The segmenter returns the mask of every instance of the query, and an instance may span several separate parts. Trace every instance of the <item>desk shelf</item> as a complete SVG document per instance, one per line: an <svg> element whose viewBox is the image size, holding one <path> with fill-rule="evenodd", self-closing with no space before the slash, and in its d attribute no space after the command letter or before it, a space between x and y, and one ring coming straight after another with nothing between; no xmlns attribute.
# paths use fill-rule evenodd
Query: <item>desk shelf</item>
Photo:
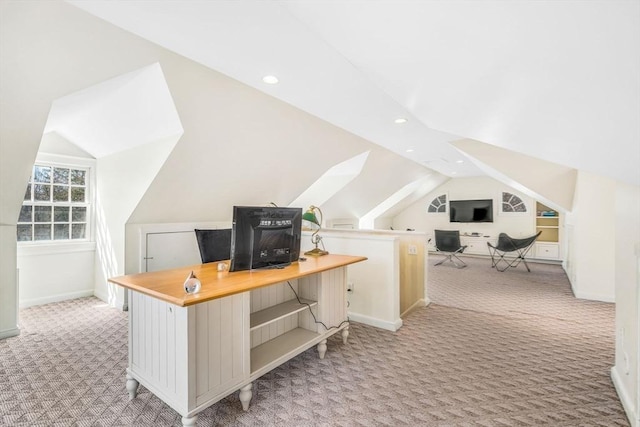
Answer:
<svg viewBox="0 0 640 427"><path fill-rule="evenodd" d="M278 366L285 361L299 353L303 347L309 348L315 340L321 334L298 327L262 344L252 349L250 358L251 362L251 366L250 370L252 375L270 365Z"/></svg>
<svg viewBox="0 0 640 427"><path fill-rule="evenodd" d="M312 307L317 306L317 301L300 298L301 304L295 299L290 300L259 311L251 314L250 323L250 332L256 329L267 325L291 315L309 308L306 304Z"/></svg>

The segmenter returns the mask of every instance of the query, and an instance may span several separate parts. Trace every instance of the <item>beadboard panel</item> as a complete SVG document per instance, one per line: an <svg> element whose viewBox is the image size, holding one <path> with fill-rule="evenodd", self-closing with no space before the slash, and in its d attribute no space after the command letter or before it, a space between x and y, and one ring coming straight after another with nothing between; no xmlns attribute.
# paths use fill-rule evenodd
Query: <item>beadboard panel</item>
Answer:
<svg viewBox="0 0 640 427"><path fill-rule="evenodd" d="M247 350L249 317L249 293L238 294L187 307L179 307L133 291L130 296L131 311L130 330L130 350L131 369L142 384L161 396L176 410L186 412L223 395L249 378L249 355ZM176 331L189 331L178 335ZM195 369L187 370L192 365Z"/></svg>
<svg viewBox="0 0 640 427"><path fill-rule="evenodd" d="M347 320L347 308L345 295L347 291L346 284L346 268L340 268L324 272L319 275L322 282L322 286L318 288L320 293L319 300L319 316L328 328L337 327L344 321ZM323 328L320 332L325 332Z"/></svg>
<svg viewBox="0 0 640 427"><path fill-rule="evenodd" d="M187 337L175 332L187 323L188 314L186 310L176 306L136 292L130 292L129 298L130 308L129 353L130 369L144 385L155 393L163 396L166 402L177 410L186 409L186 402L181 402L180 396L187 396Z"/></svg>
<svg viewBox="0 0 640 427"><path fill-rule="evenodd" d="M319 274L298 279L300 289L299 293L301 297L312 300L318 301L318 305L317 312L314 306L313 311L318 321L324 323L327 328L338 327L343 321L347 320L346 291L346 268L339 268L332 270L323 272ZM307 311L304 318L300 320L300 327L322 333L328 330L320 323L316 324L314 320Z"/></svg>
<svg viewBox="0 0 640 427"><path fill-rule="evenodd" d="M249 301L249 293L242 293L189 307L189 310L195 310L195 362L196 406L203 403L234 386L239 386L249 375L249 357L245 349L244 338L248 333L249 317L248 313Z"/></svg>

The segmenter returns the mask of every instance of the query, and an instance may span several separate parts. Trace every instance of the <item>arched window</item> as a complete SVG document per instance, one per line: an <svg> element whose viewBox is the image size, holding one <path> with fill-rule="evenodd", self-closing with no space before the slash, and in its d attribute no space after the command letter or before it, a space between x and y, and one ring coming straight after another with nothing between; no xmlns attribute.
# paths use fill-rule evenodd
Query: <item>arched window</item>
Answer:
<svg viewBox="0 0 640 427"><path fill-rule="evenodd" d="M525 204L522 199L518 196L508 192L502 192L502 212L517 212L522 213L527 212L527 208Z"/></svg>
<svg viewBox="0 0 640 427"><path fill-rule="evenodd" d="M445 194L443 194L433 199L428 208L428 213L442 213L446 212L446 204L447 198Z"/></svg>

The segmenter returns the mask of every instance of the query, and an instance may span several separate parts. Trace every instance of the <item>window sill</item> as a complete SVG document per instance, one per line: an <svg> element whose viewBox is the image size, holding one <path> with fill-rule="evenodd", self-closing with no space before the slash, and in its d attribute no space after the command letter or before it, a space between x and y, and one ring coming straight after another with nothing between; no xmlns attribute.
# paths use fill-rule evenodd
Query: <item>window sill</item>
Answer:
<svg viewBox="0 0 640 427"><path fill-rule="evenodd" d="M95 251L96 247L95 242L85 241L79 242L30 242L26 243L22 242L18 242L17 249L17 256L22 256L45 255L82 252L86 252Z"/></svg>

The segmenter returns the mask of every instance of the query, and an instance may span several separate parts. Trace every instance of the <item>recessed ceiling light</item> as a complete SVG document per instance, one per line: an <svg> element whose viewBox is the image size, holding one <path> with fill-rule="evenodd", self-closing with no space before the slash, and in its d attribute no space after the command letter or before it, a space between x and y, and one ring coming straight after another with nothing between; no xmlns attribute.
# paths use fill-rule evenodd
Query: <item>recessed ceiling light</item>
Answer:
<svg viewBox="0 0 640 427"><path fill-rule="evenodd" d="M278 78L272 75L267 75L262 78L263 82L269 84L277 84L279 80L278 79Z"/></svg>
<svg viewBox="0 0 640 427"><path fill-rule="evenodd" d="M458 172L454 171L450 173L453 175L456 175L457 173Z"/></svg>
<svg viewBox="0 0 640 427"><path fill-rule="evenodd" d="M464 160L457 160L456 163L460 164L464 163Z"/></svg>
<svg viewBox="0 0 640 427"><path fill-rule="evenodd" d="M405 118L396 118L394 121L394 123L399 124L403 124L407 122L409 120Z"/></svg>
<svg viewBox="0 0 640 427"><path fill-rule="evenodd" d="M406 149L406 152L409 153L414 152L414 148L410 148Z"/></svg>

